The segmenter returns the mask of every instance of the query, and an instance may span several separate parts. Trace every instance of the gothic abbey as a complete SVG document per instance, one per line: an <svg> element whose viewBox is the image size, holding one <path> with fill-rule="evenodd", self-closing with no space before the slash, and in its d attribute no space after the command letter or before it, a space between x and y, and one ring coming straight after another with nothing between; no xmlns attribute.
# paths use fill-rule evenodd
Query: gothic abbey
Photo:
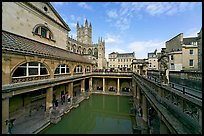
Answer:
<svg viewBox="0 0 204 136"><path fill-rule="evenodd" d="M76 30L77 34L76 38L77 38L76 40L70 37L68 37L68 42L67 49L72 52L79 54L82 54L88 56L90 60L91 58L96 64L96 68L101 69L105 68L106 67L105 52L105 40L102 40L102 38L99 38L97 44L93 44L92 41L92 27L91 22L89 26L87 19L85 22L85 26L81 25L81 27L80 28L78 21L77 23Z"/></svg>

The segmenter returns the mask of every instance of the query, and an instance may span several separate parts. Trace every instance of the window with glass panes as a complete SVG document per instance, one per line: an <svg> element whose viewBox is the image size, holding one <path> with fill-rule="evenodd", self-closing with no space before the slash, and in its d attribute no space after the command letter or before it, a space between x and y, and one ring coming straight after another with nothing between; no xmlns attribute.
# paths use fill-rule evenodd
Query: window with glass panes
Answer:
<svg viewBox="0 0 204 136"><path fill-rule="evenodd" d="M47 75L48 73L48 72L44 64L36 62L27 62L29 63L25 63L19 66L14 72L12 77L21 77L25 76L25 77L37 75Z"/></svg>
<svg viewBox="0 0 204 136"><path fill-rule="evenodd" d="M58 66L55 71L55 74L65 74L70 73L68 65L64 64L62 64Z"/></svg>

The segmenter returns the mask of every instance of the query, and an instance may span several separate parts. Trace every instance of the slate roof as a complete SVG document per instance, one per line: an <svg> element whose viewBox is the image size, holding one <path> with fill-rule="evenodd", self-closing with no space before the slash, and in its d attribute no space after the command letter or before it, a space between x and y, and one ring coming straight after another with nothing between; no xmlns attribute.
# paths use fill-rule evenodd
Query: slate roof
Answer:
<svg viewBox="0 0 204 136"><path fill-rule="evenodd" d="M94 64L91 60L84 56L77 54L71 52L60 48L56 47L30 39L8 32L2 30L2 52L10 51L13 52L25 54L42 56L45 57L51 57L55 59L60 59L72 61L76 62L80 62L85 63Z"/></svg>

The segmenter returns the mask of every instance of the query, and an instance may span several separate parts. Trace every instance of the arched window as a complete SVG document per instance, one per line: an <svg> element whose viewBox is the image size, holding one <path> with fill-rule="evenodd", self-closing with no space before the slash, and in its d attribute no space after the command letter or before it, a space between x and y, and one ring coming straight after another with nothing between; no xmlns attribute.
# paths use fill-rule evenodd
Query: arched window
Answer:
<svg viewBox="0 0 204 136"><path fill-rule="evenodd" d="M77 65L74 70L75 73L82 73L82 66L78 65Z"/></svg>
<svg viewBox="0 0 204 136"><path fill-rule="evenodd" d="M86 72L90 72L90 67L88 65L85 70Z"/></svg>
<svg viewBox="0 0 204 136"><path fill-rule="evenodd" d="M86 49L84 47L83 52L83 54L86 54Z"/></svg>
<svg viewBox="0 0 204 136"><path fill-rule="evenodd" d="M94 56L98 57L98 51L96 47L94 50Z"/></svg>
<svg viewBox="0 0 204 136"><path fill-rule="evenodd" d="M73 53L76 53L76 45L74 43L72 47L73 49Z"/></svg>
<svg viewBox="0 0 204 136"><path fill-rule="evenodd" d="M44 64L37 62L27 62L29 63L25 63L19 66L14 72L12 77L21 77L25 76L26 77L36 75L48 75L48 72Z"/></svg>
<svg viewBox="0 0 204 136"><path fill-rule="evenodd" d="M55 71L55 74L65 74L70 73L68 65L64 64L62 64L58 66Z"/></svg>
<svg viewBox="0 0 204 136"><path fill-rule="evenodd" d="M79 45L78 50L77 54L78 53L81 54L81 47Z"/></svg>
<svg viewBox="0 0 204 136"><path fill-rule="evenodd" d="M44 38L51 39L49 40L54 40L53 34L52 33L49 28L44 25L40 24L42 25L38 25L34 27L33 33L36 35L38 35Z"/></svg>
<svg viewBox="0 0 204 136"><path fill-rule="evenodd" d="M88 49L88 54L91 55L92 55L92 50L90 49Z"/></svg>

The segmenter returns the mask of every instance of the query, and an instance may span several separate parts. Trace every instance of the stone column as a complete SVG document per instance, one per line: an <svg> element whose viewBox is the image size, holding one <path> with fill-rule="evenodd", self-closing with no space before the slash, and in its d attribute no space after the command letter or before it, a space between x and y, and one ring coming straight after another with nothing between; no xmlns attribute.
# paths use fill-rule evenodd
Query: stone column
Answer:
<svg viewBox="0 0 204 136"><path fill-rule="evenodd" d="M160 118L160 134L170 134L170 132L168 128Z"/></svg>
<svg viewBox="0 0 204 136"><path fill-rule="evenodd" d="M10 84L11 82L11 75L10 77L11 73L10 67L11 59L8 55L5 56L3 56L2 61L2 72L4 72L5 73L2 81L2 84Z"/></svg>
<svg viewBox="0 0 204 136"><path fill-rule="evenodd" d="M82 79L81 82L81 92L84 93L85 91L85 79Z"/></svg>
<svg viewBox="0 0 204 136"><path fill-rule="evenodd" d="M92 84L92 78L93 77L89 78L89 91L92 92L93 91Z"/></svg>
<svg viewBox="0 0 204 136"><path fill-rule="evenodd" d="M137 86L136 90L137 88L137 98L139 101L140 97L140 90L137 84L136 88Z"/></svg>
<svg viewBox="0 0 204 136"><path fill-rule="evenodd" d="M117 92L118 96L120 94L119 90L120 92L120 81L118 77L117 84Z"/></svg>
<svg viewBox="0 0 204 136"><path fill-rule="evenodd" d="M71 97L71 101L70 99L71 102L71 106L72 105L73 93L73 82L72 82L70 83L69 84L69 93Z"/></svg>
<svg viewBox="0 0 204 136"><path fill-rule="evenodd" d="M2 134L8 134L8 124L6 124L6 120L9 120L9 98L8 98L3 99L2 97Z"/></svg>
<svg viewBox="0 0 204 136"><path fill-rule="evenodd" d="M47 87L46 98L46 111L51 110L53 106L53 102L52 104L53 98L53 87L49 87L48 89Z"/></svg>
<svg viewBox="0 0 204 136"><path fill-rule="evenodd" d="M105 87L106 89L105 82L105 78L103 78L103 92L105 92Z"/></svg>
<svg viewBox="0 0 204 136"><path fill-rule="evenodd" d="M144 94L142 97L142 116L144 121L147 122L147 100Z"/></svg>

